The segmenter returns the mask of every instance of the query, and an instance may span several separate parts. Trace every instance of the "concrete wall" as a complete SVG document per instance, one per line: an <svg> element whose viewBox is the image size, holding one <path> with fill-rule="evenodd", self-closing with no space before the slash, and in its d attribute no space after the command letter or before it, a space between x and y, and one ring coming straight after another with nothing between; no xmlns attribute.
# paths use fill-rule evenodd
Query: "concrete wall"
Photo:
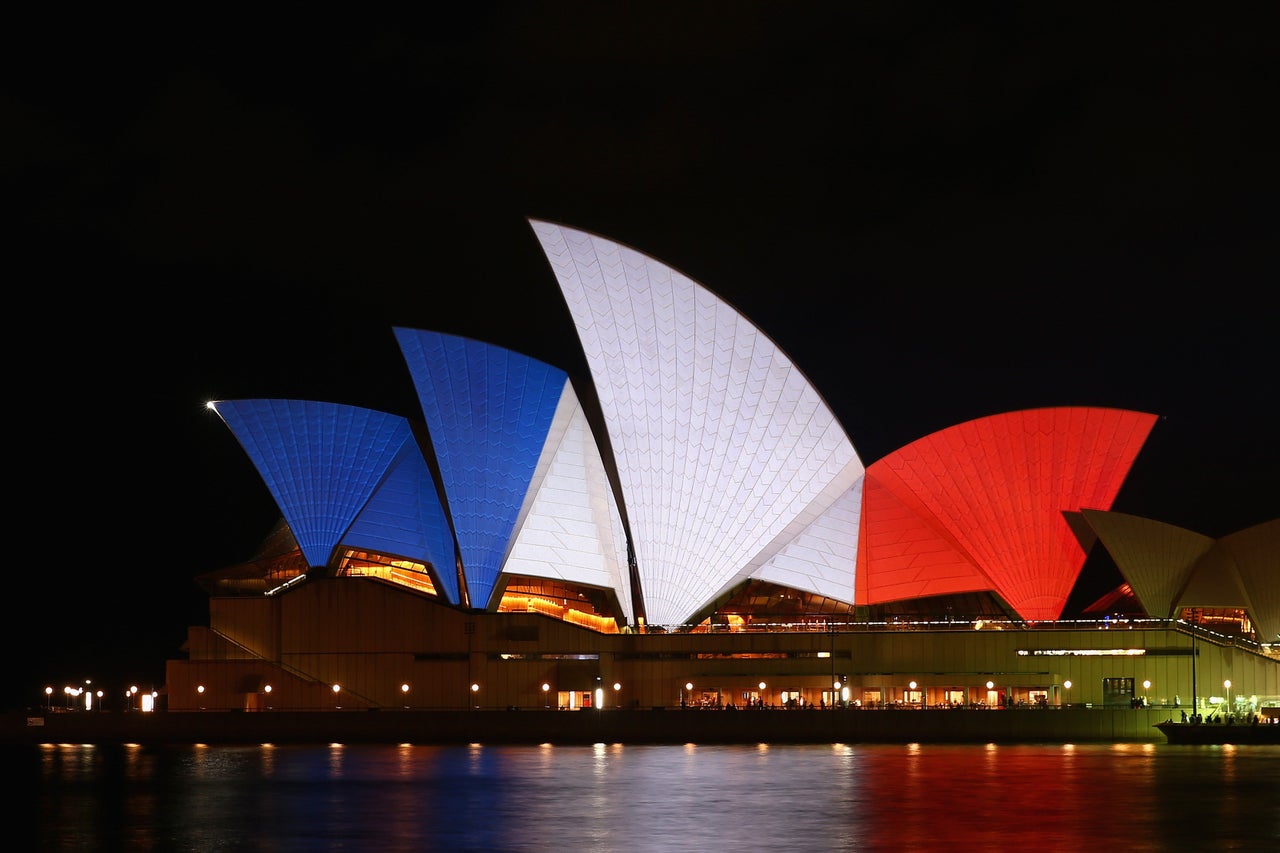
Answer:
<svg viewBox="0 0 1280 853"><path fill-rule="evenodd" d="M1032 630L912 630L908 628L833 632L602 634L535 613L460 612L414 592L362 577L308 581L278 597L214 599L209 626L190 629L188 659L167 661L166 706L171 710L259 708L317 710L368 708L454 710L558 707L573 692L575 705L600 687L605 708L674 708L707 696L740 703L745 695L778 705L783 691L796 691L814 705L829 698L834 680L842 680L854 700L878 693L885 701L904 700L913 681L926 705L940 703L947 690L959 691L966 703L1024 701L1043 693L1051 706L1128 704L1128 698L1104 695L1104 679L1132 678L1133 694L1160 708L1189 708L1192 694L1192 637L1166 622L1129 623L1109 628L1046 626ZM1224 694L1223 681L1232 680L1232 696L1280 697L1280 662L1206 634L1196 640L1196 693L1203 699Z"/></svg>
<svg viewBox="0 0 1280 853"><path fill-rule="evenodd" d="M565 744L616 743L894 743L1161 742L1165 738L1153 726L1167 716L1154 710L1090 710L1080 709L987 711L953 710L705 711L701 710L467 711L155 712L71 712L4 717L0 722L0 742L55 743L342 743L542 743Z"/></svg>

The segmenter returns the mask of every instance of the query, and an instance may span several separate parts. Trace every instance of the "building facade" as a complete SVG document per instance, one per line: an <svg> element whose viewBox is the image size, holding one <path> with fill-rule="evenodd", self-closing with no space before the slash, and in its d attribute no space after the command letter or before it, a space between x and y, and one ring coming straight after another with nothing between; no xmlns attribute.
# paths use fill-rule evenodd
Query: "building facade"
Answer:
<svg viewBox="0 0 1280 853"><path fill-rule="evenodd" d="M795 707L876 710L892 708L1121 707L1137 703L1240 717L1280 703L1280 661L1258 644L1177 621L1139 618L1060 622L1036 627L1000 622L867 623L833 620L826 624L654 633L603 633L538 613L466 612L440 603L427 595L370 577L306 580L279 596L211 599L211 624L190 628L185 659L167 662L165 700L168 710L327 710L335 708L508 709Z"/></svg>

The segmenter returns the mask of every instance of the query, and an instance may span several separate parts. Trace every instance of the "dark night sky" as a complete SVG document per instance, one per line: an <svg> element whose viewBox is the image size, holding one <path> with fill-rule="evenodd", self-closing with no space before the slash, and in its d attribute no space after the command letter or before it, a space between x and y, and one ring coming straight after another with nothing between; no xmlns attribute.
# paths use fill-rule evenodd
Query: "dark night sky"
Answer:
<svg viewBox="0 0 1280 853"><path fill-rule="evenodd" d="M178 656L187 625L208 623L195 575L246 559L279 515L263 483L206 400L268 396L334 400L418 417L417 401L391 328L400 325L472 336L544 359L588 380L568 311L525 218L545 218L614 238L671 264L738 306L801 366L837 412L866 464L922 436L972 418L1034 406L1091 405L1138 409L1162 416L1113 507L1218 537L1278 517L1276 234L1275 58L1269 32L1238 9L1095 14L1057 2L998 12L896 2L807 4L746 2L642 5L502 3L448 16L363 20L290 3L266 18L64 17L12 22L4 34L0 108L8 246L9 480L19 522L9 528L10 625L12 703L29 703L47 682L163 683L163 659Z"/></svg>

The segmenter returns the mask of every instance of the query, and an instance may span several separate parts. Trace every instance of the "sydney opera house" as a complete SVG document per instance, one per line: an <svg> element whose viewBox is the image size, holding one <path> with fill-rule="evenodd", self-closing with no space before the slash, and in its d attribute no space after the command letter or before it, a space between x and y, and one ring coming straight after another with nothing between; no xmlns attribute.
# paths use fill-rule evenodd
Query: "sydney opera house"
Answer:
<svg viewBox="0 0 1280 853"><path fill-rule="evenodd" d="M386 412L312 399L232 399L208 404L249 457L280 510L280 522L248 561L197 578L209 597L209 625L190 627L182 658L167 661L164 700L169 710L774 707L853 709L1157 704L1227 715L1280 705L1280 519L1218 539L1111 509L1158 418L1148 412L1069 406L997 413L926 435L880 459L865 461L820 392L762 329L700 283L626 244L551 222L529 221L569 309L591 374L580 388L564 370L493 344L415 328L393 328L421 411ZM1089 553L1105 548L1125 583L1084 612L1065 612Z"/></svg>

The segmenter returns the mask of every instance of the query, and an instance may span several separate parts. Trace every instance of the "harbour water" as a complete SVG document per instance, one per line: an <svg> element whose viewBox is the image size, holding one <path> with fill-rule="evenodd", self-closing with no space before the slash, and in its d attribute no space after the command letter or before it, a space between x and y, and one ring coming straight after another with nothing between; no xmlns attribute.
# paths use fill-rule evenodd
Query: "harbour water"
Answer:
<svg viewBox="0 0 1280 853"><path fill-rule="evenodd" d="M30 818L31 850L266 851L675 851L812 850L867 851L963 850L1268 851L1280 850L1280 747L1129 744L974 745L866 744L787 745L381 746L205 746L51 745L10 747L2 753L10 786L38 792Z"/></svg>

